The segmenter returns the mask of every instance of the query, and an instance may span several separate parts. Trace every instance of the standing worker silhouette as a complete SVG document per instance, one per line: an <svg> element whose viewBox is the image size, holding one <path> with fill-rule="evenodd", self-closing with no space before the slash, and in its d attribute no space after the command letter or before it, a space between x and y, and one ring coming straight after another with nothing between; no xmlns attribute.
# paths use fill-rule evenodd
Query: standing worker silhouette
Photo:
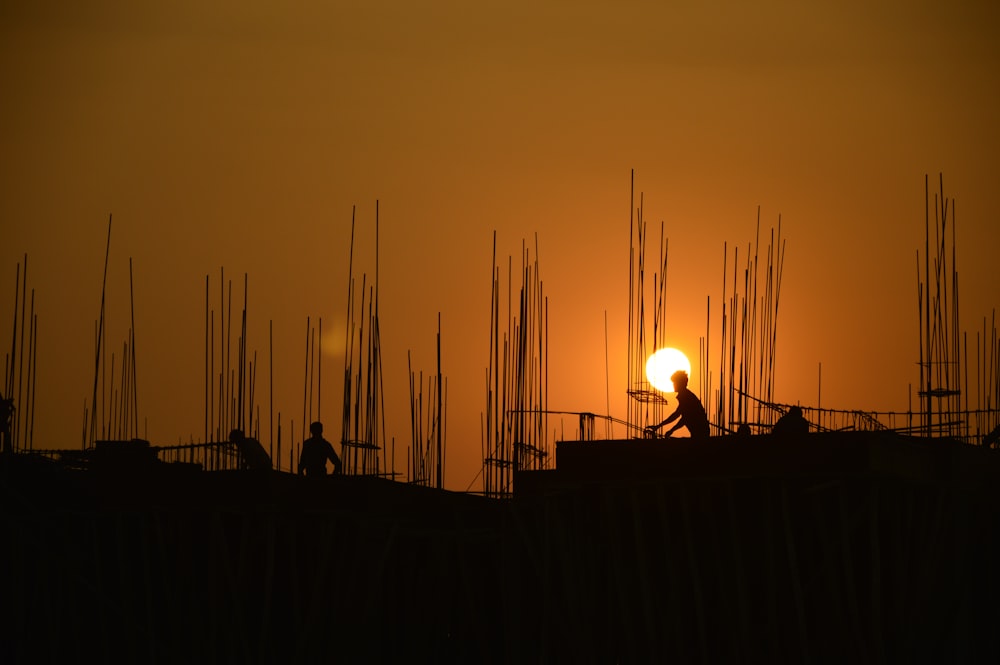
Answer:
<svg viewBox="0 0 1000 665"><path fill-rule="evenodd" d="M671 377L677 397L677 406L674 412L659 424L647 426L646 431L653 435L659 428L676 420L679 422L664 434L668 437L680 427L686 427L692 438L707 438L709 434L709 425L706 412L698 397L687 388L688 382L688 376L686 372L678 369Z"/></svg>
<svg viewBox="0 0 1000 665"><path fill-rule="evenodd" d="M334 474L339 474L341 470L341 460L334 450L332 444L322 436L323 428L322 423L317 421L310 425L311 437L303 442L298 468L299 476L304 473L308 476L322 476L327 474L326 463L328 459L334 464Z"/></svg>

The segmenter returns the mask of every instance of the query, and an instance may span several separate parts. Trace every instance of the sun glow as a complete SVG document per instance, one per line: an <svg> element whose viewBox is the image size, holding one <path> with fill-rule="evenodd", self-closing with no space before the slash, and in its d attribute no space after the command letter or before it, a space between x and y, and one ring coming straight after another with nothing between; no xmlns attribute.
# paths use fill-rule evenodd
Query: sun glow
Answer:
<svg viewBox="0 0 1000 665"><path fill-rule="evenodd" d="M670 378L673 373L679 370L686 371L690 377L691 369L690 362L684 353L674 348L663 348L656 351L648 358L645 369L648 381L657 389L664 392L673 392L673 385Z"/></svg>

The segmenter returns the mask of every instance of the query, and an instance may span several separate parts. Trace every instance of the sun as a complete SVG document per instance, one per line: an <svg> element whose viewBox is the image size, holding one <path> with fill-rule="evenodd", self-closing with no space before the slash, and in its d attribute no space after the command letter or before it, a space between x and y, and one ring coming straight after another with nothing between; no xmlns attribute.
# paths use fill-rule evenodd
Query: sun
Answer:
<svg viewBox="0 0 1000 665"><path fill-rule="evenodd" d="M657 389L664 392L673 392L673 385L670 378L673 373L679 370L686 371L690 377L691 369L690 362L684 353L675 348L663 348L656 351L648 358L645 369L648 381Z"/></svg>

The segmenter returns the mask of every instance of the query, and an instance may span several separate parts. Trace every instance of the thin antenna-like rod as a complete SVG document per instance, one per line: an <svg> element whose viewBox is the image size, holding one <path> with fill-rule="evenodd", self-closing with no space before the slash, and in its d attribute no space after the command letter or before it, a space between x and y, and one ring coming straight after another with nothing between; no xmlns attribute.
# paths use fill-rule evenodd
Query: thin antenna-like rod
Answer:
<svg viewBox="0 0 1000 665"><path fill-rule="evenodd" d="M408 460L408 481L415 481L417 477L416 465L418 457L418 446L420 439L418 431L419 425L416 404L416 389L412 367L411 351L407 350L407 362L409 382L410 431L412 447L409 449Z"/></svg>
<svg viewBox="0 0 1000 665"><path fill-rule="evenodd" d="M315 328L310 328L308 339L307 364L308 406L308 422L314 422L313 413L313 393L315 381L315 365L316 333Z"/></svg>
<svg viewBox="0 0 1000 665"><path fill-rule="evenodd" d="M703 404L710 405L711 388L709 376L710 376L710 358L709 354L710 342L710 315L711 309L710 296L706 296L706 331L704 347L704 356L701 363L701 386Z"/></svg>
<svg viewBox="0 0 1000 665"><path fill-rule="evenodd" d="M15 361L17 346L18 332L18 321L21 321L22 339L24 326L23 313L19 318L18 311L19 303L23 312L23 289L27 282L27 257L25 253L24 264L24 285L21 284L21 264L17 265L17 276L15 286L15 296L11 352L7 360L8 364L6 368L9 372L9 377L5 373L5 389L0 398L5 397L13 402L17 413L5 437L0 443L0 452L16 451L18 435L18 423L23 406L20 402L20 396L14 396L15 368L19 373L23 367Z"/></svg>
<svg viewBox="0 0 1000 665"><path fill-rule="evenodd" d="M236 428L243 432L249 429L249 423L245 422L244 417L244 410L245 402L244 398L245 384L247 379L246 370L247 341L246 337L247 333L248 276L247 273L245 273L244 280L244 304L242 312L240 337L238 355L239 366L238 375L239 384L237 394L237 417ZM252 407L248 407L246 413L251 413Z"/></svg>
<svg viewBox="0 0 1000 665"><path fill-rule="evenodd" d="M380 257L380 202L376 198L375 207L375 271L373 305L373 324L372 329L374 346L372 359L374 370L372 374L374 385L370 386L371 394L371 417L373 425L371 443L377 446L387 441L385 419L385 412L382 408L383 398L383 369L381 361L381 347L379 313ZM377 453L373 455L375 466L374 473L389 467L386 461L387 447L382 444L381 448L382 460L381 470L378 466L378 460Z"/></svg>
<svg viewBox="0 0 1000 665"><path fill-rule="evenodd" d="M363 274L362 279L360 310L362 315L359 319L357 354L357 375L354 379L353 418L353 438L356 442L361 440L361 424L360 420L361 416L360 410L362 402L362 377L364 337L366 322L364 315L364 294L367 289L367 274ZM356 456L358 450L355 448L352 455Z"/></svg>
<svg viewBox="0 0 1000 665"><path fill-rule="evenodd" d="M16 418L12 437L15 444L19 438L22 414L24 373L24 360L25 321L30 320L25 318L25 307L27 299L26 295L27 283L27 256L25 256L25 263L24 280L22 284L20 340L20 345L18 365L18 381ZM33 301L34 290L32 290L32 311L34 306Z"/></svg>
<svg viewBox="0 0 1000 665"><path fill-rule="evenodd" d="M351 385L351 368L354 326L353 315L354 287L353 260L356 206L352 206L351 225L351 235L349 249L348 276L348 287L346 307L345 326L344 380L342 398L342 413L341 436L342 442L347 441L349 437L350 427ZM345 450L344 468L350 470L349 459Z"/></svg>
<svg viewBox="0 0 1000 665"><path fill-rule="evenodd" d="M496 262L496 231L494 230L493 275L494 282L493 289L493 324L491 332L493 341L492 347L493 359L492 371L493 375L492 406L491 414L492 422L492 444L493 450L491 455L503 458L501 447L503 443L502 420L503 413L501 409L502 396L501 383L502 376L501 365L501 336L500 321L501 300L500 289L501 269ZM492 478L494 492L499 492L502 481L503 466L497 466Z"/></svg>
<svg viewBox="0 0 1000 665"><path fill-rule="evenodd" d="M441 422L439 420L436 429L436 485L438 489L443 489L443 438ZM438 316L437 347L437 415L439 419L442 411L442 394L441 389L442 381L441 358L441 314L439 311Z"/></svg>
<svg viewBox="0 0 1000 665"><path fill-rule="evenodd" d="M208 397L208 425L206 429L206 443L211 440L211 428L216 427L215 414L214 381L214 357L215 353L214 342L214 336L215 320L214 313L212 311L210 321L210 354L208 383L207 387Z"/></svg>
<svg viewBox="0 0 1000 665"><path fill-rule="evenodd" d="M321 382L322 373L321 369L322 365L322 316L318 320L318 331L317 354L316 366L317 368L316 389L317 393L316 404L316 420L322 421L321 414L321 392L322 380Z"/></svg>
<svg viewBox="0 0 1000 665"><path fill-rule="evenodd" d="M925 342L927 346L926 365L921 367L921 383L924 394L924 421L926 429L925 434L929 436L931 432L931 377L932 347L930 331L930 296L929 239L930 241L929 178L925 173L925 253L924 257L925 289L925 310L924 314Z"/></svg>
<svg viewBox="0 0 1000 665"><path fill-rule="evenodd" d="M232 317L231 313L232 305L232 280L228 281L228 301L225 326L226 326L225 351L223 358L225 365L224 372L224 376L230 377L230 381L224 381L225 390L224 394L224 398L225 415L223 423L223 427L220 431L220 437L225 438L228 436L228 431L233 428L234 420L233 407L232 402L234 401L233 390L233 384L231 364L231 347Z"/></svg>
<svg viewBox="0 0 1000 665"><path fill-rule="evenodd" d="M734 411L734 403L736 399L732 394L734 387L735 380L736 346L737 339L736 334L736 315L739 299L738 295L737 282L738 265L739 261L738 254L739 246L735 246L734 251L733 274L733 295L730 305L729 337L730 339L728 380L730 395L728 402L728 415L727 422L733 422Z"/></svg>
<svg viewBox="0 0 1000 665"><path fill-rule="evenodd" d="M268 421L269 429L269 452L272 460L276 460L280 466L280 451L278 457L275 457L274 441L274 418L273 395L273 320L269 320L268 352L269 364L269 417Z"/></svg>
<svg viewBox="0 0 1000 665"><path fill-rule="evenodd" d="M821 399L822 393L822 362L819 362L818 367L818 382L817 405L818 410L822 409L822 403Z"/></svg>
<svg viewBox="0 0 1000 665"><path fill-rule="evenodd" d="M955 386L958 393L955 397L955 408L957 412L962 412L962 399L963 391L960 390L962 385L962 374L960 334L959 303L959 277L957 267L956 247L957 243L957 220L955 214L955 201L953 197L951 201L952 235L952 298L953 307L952 324L954 333L955 375ZM964 392L967 393L967 387Z"/></svg>
<svg viewBox="0 0 1000 665"><path fill-rule="evenodd" d="M225 389L226 361L225 328L226 324L225 287L224 268L220 266L220 283L219 330L220 336L219 355L220 363L219 370L218 399L218 420L216 424L216 429L215 436L221 440L223 430L225 407Z"/></svg>
<svg viewBox="0 0 1000 665"><path fill-rule="evenodd" d="M96 437L96 423L97 411L96 407L98 378L100 373L101 353L100 354L103 331L105 307L107 273L110 248L111 228L112 217L109 213L108 229L103 279L102 282L102 291L100 312L97 336L97 351L95 361L95 369L92 396L92 417L90 433L90 445L93 445Z"/></svg>
<svg viewBox="0 0 1000 665"><path fill-rule="evenodd" d="M610 398L609 358L608 324L607 315L607 309L604 310L604 330L605 352L605 372L606 394L606 411L608 418L606 422L607 431L606 435L609 439L613 439L613 424L611 419Z"/></svg>
<svg viewBox="0 0 1000 665"><path fill-rule="evenodd" d="M310 333L311 329L309 317L307 315L305 342L305 360L303 394L303 415L302 422L306 424L307 411L307 407L309 399L309 392L310 384L309 380L310 360Z"/></svg>
<svg viewBox="0 0 1000 665"><path fill-rule="evenodd" d="M922 280L920 261L920 253L918 248L916 256L917 294L918 316L917 328L918 330L918 345L919 349L918 358L918 368L920 373L918 383L918 396L922 393L925 385L924 378L925 365L924 312L924 299L923 292L926 287ZM920 398L920 413L924 413L923 397Z"/></svg>
<svg viewBox="0 0 1000 665"><path fill-rule="evenodd" d="M210 355L211 351L210 330L209 285L209 275L206 274L205 283L205 339L204 352L205 356L204 375L204 425L205 429L203 442L209 442L210 415L211 385L211 378Z"/></svg>
<svg viewBox="0 0 1000 665"><path fill-rule="evenodd" d="M720 382L717 415L717 422L721 426L730 424L725 420L726 388L727 384L725 371L726 361L726 344L727 334L726 325L727 321L726 314L726 289L728 281L727 263L728 257L728 247L724 241L723 272L723 285L721 301L721 320L720 363L719 378Z"/></svg>
<svg viewBox="0 0 1000 665"><path fill-rule="evenodd" d="M634 224L634 168L630 172L629 228L629 298L627 344L627 390L631 390L633 386L633 320L635 316L635 305L636 293L635 275ZM632 415L634 406L628 399L626 420L630 427L634 421Z"/></svg>
<svg viewBox="0 0 1000 665"><path fill-rule="evenodd" d="M769 382L772 386L768 393L768 401L771 401L773 390L773 377L775 369L777 338L777 328L776 323L779 309L781 286L783 274L783 265L785 254L785 247L786 241L781 238L781 217L779 214L778 223L778 237L777 242L780 249L778 254L773 301L773 315L775 323L772 324L771 335L771 356L769 362L771 375Z"/></svg>

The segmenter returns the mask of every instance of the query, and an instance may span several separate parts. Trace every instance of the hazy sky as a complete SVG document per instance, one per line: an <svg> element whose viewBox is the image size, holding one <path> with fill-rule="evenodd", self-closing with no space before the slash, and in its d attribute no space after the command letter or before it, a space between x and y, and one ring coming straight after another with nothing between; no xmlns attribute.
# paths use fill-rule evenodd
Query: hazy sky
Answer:
<svg viewBox="0 0 1000 665"><path fill-rule="evenodd" d="M955 199L963 328L975 335L998 302L1000 142L1000 10L993 2L520 2L152 2L37 2L0 5L0 332L12 329L16 269L26 253L38 320L38 371L34 439L37 448L78 447L94 379L94 350L109 214L113 214L106 335L119 354L129 328L129 258L133 265L139 412L150 440L165 444L202 438L206 274L216 310L222 268L240 309L244 274L249 282L248 347L260 360L256 401L266 422L268 325L274 322L274 408L301 433L306 318L324 321L324 344L323 418L337 424L352 206L357 208L355 273L374 274L375 202L379 201L380 308L389 431L400 451L408 444L407 352L416 370L434 372L437 316L441 314L443 371L448 380L448 486L469 487L481 463L480 417L485 407L493 233L502 262L538 240L540 269L549 303L549 408L605 413L608 383L613 415L625 414L630 172L652 228L664 222L669 241L668 304L672 342L696 360L708 297L721 304L723 244L745 248L754 240L758 205L765 232L780 221L787 244L778 327L777 399L815 405L821 362L823 407L905 410L918 372L916 252L924 247L924 175ZM605 372L605 316L608 320L609 376Z"/></svg>

